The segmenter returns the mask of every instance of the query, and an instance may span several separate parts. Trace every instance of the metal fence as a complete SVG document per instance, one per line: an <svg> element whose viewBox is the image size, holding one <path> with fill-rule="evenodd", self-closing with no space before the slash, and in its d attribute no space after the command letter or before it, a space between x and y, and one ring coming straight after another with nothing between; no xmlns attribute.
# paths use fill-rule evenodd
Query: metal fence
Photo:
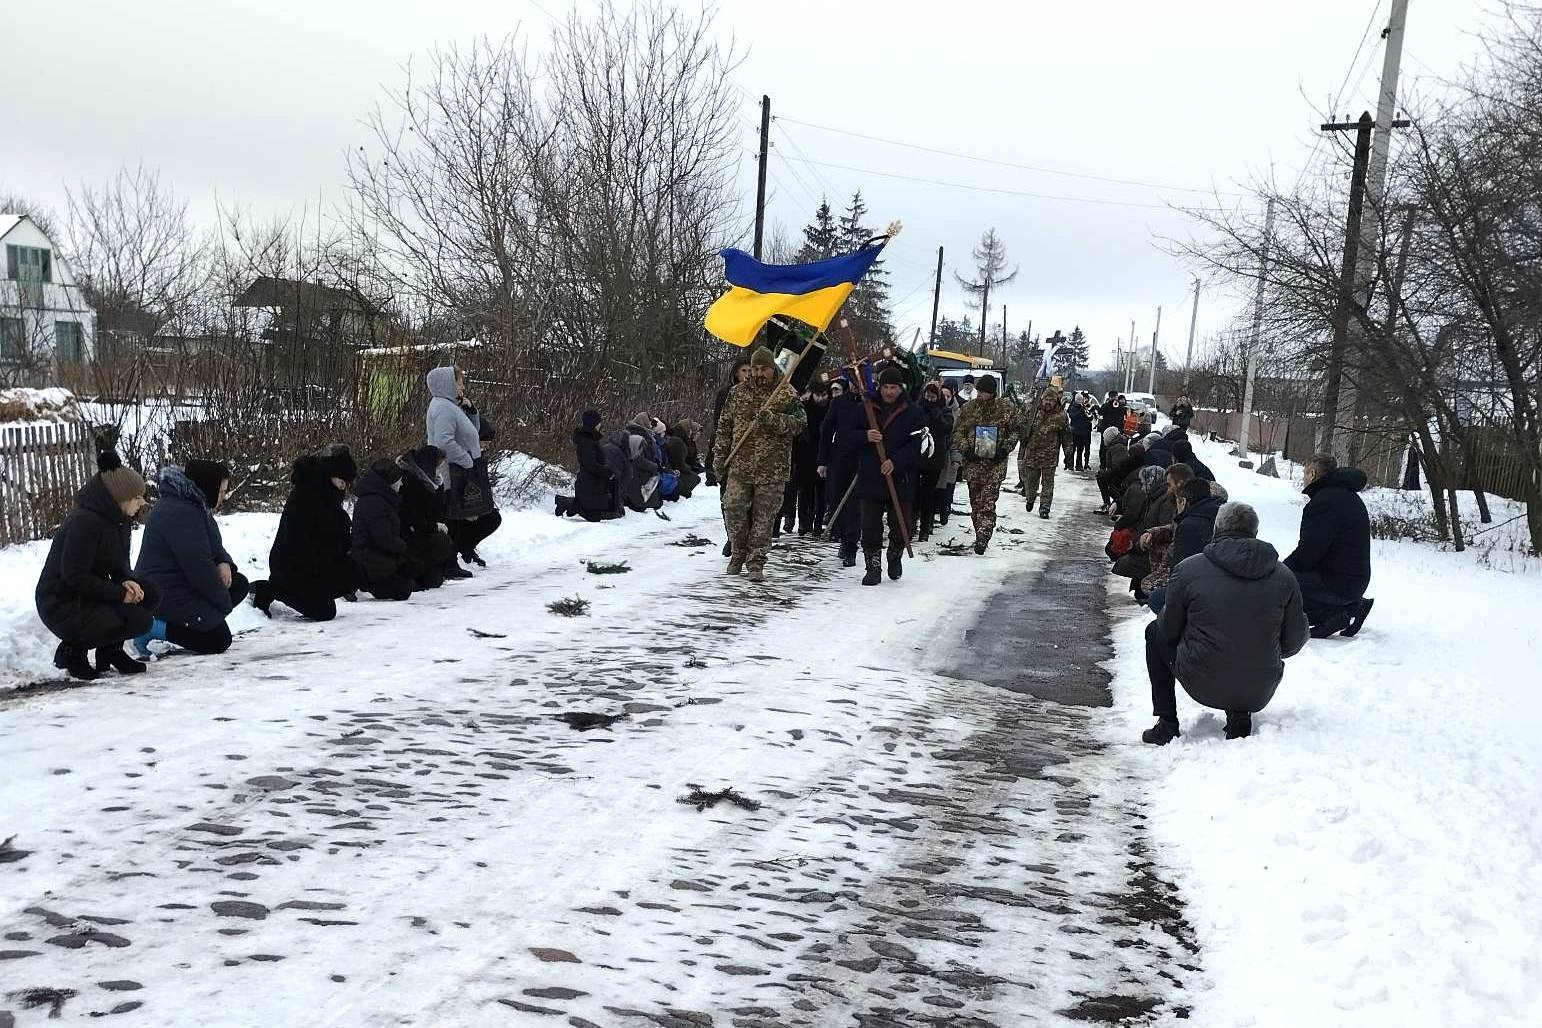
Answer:
<svg viewBox="0 0 1542 1028"><path fill-rule="evenodd" d="M81 423L43 422L0 428L0 546L47 538L57 527L72 507L75 495L95 469L95 441L91 426Z"/></svg>

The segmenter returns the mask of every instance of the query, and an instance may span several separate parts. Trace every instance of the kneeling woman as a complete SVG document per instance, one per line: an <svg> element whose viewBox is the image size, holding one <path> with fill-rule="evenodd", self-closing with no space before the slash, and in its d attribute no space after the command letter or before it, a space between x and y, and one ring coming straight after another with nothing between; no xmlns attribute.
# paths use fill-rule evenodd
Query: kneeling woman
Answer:
<svg viewBox="0 0 1542 1028"><path fill-rule="evenodd" d="M91 681L110 668L123 673L143 673L147 666L124 653L122 644L149 629L160 596L154 584L138 582L130 572L129 553L133 521L144 506L145 482L137 472L122 465L115 452L98 455L98 471L76 495L76 505L55 534L35 591L36 609L45 626L62 641L54 654L54 664L76 678ZM91 649L96 649L95 667L86 658Z"/></svg>
<svg viewBox="0 0 1542 1028"><path fill-rule="evenodd" d="M214 515L228 492L232 473L227 465L207 460L189 460L184 468L164 467L158 480L159 500L149 516L136 568L139 581L157 586L162 598L150 629L133 640L140 659L150 657L149 641L163 640L198 654L221 654L228 649L233 638L225 619L247 595L248 583L225 548Z"/></svg>
<svg viewBox="0 0 1542 1028"><path fill-rule="evenodd" d="M347 490L357 475L357 465L347 446L335 444L296 460L291 473L292 488L281 517L269 558L270 580L252 583L253 604L266 615L275 600L313 621L329 621L336 617L336 598L353 598L361 584L359 571L350 554L352 539L351 519L343 504Z"/></svg>

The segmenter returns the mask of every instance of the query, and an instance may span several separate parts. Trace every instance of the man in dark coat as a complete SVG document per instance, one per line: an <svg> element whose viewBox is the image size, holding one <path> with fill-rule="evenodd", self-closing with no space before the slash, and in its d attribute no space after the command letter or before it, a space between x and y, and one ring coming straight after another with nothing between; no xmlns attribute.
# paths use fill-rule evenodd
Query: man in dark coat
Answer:
<svg viewBox="0 0 1542 1028"><path fill-rule="evenodd" d="M672 469L676 472L678 479L676 497L682 499L688 499L702 482L701 469L697 455L695 439L697 428L693 421L683 420L670 427L663 438L662 443L666 457Z"/></svg>
<svg viewBox="0 0 1542 1028"><path fill-rule="evenodd" d="M1174 462L1181 462L1187 464L1195 473L1197 477L1208 482L1216 481L1214 474L1203 462L1199 460L1193 449L1191 441L1185 435L1179 438L1171 440L1168 448Z"/></svg>
<svg viewBox="0 0 1542 1028"><path fill-rule="evenodd" d="M1094 415L1091 396L1083 392L1077 392L1067 408L1069 418L1072 445L1067 453L1066 470L1083 471L1088 470L1090 448Z"/></svg>
<svg viewBox="0 0 1542 1028"><path fill-rule="evenodd" d="M403 537L410 553L406 571L417 589L437 589L444 581L469 579L473 574L459 565L454 542L445 519L446 492L439 484L439 469L446 459L443 451L433 446L425 446L401 454L395 463L402 473L399 514Z"/></svg>
<svg viewBox="0 0 1542 1028"><path fill-rule="evenodd" d="M1213 538L1215 519L1223 504L1220 497L1213 495L1209 482L1197 477L1181 483L1175 497L1176 509L1174 541L1170 553L1170 563L1175 566L1189 557L1200 553Z"/></svg>
<svg viewBox="0 0 1542 1028"><path fill-rule="evenodd" d="M54 665L81 680L93 680L110 668L123 673L143 673L147 667L122 651L124 642L148 630L161 597L155 585L138 581L130 570L129 553L133 523L144 505L145 484L143 478L110 451L98 455L98 472L76 494L75 505L54 535L35 590L35 605L41 621L61 642L54 655ZM97 650L94 668L87 658L91 649Z"/></svg>
<svg viewBox="0 0 1542 1028"><path fill-rule="evenodd" d="M1116 392L1110 391L1107 395L1104 402L1099 406L1097 428L1100 434L1105 432L1110 428L1117 428L1122 436L1126 408L1119 400ZM1099 470L1106 469L1109 465L1102 450L1100 450Z"/></svg>
<svg viewBox="0 0 1542 1028"><path fill-rule="evenodd" d="M351 555L361 572L363 586L376 599L394 601L410 599L414 584L408 573L409 549L403 536L400 515L402 472L393 461L380 460L375 462L359 476L354 489L357 498L353 514Z"/></svg>
<svg viewBox="0 0 1542 1028"><path fill-rule="evenodd" d="M572 496L558 495L555 502L557 516L578 515L588 521L595 522L621 517L624 509L615 470L607 461L603 448L604 436L600 429L601 415L596 410L587 410L582 413L578 427L572 432L578 468Z"/></svg>
<svg viewBox="0 0 1542 1028"><path fill-rule="evenodd" d="M891 580L898 580L903 574L903 556L920 462L925 419L920 409L905 397L905 375L892 364L879 374L879 401L873 406L878 428L869 428L864 437L866 445L859 451L856 498L861 503L862 545L866 568L863 585L879 585L883 579L880 557L884 541L884 519L888 522L887 574ZM897 513L885 478L892 480L900 506ZM881 441L887 459L880 461L877 447Z"/></svg>
<svg viewBox="0 0 1542 1028"><path fill-rule="evenodd" d="M1180 395L1175 403L1169 411L1169 417L1178 428L1186 430L1191 423L1194 416L1194 409L1187 395Z"/></svg>
<svg viewBox="0 0 1542 1028"><path fill-rule="evenodd" d="M929 383L921 390L921 410L932 441L932 453L923 455L919 470L914 503L915 509L914 521L919 541L927 541L937 519L939 503L944 497L937 484L949 460L954 417L953 410L943 402L941 388L937 383Z"/></svg>
<svg viewBox="0 0 1542 1028"><path fill-rule="evenodd" d="M830 396L828 384L816 380L804 397L804 407L807 417L807 429L794 440L792 469L797 530L799 535L819 534L823 528L825 499L824 494L825 479L819 475L819 445L824 420L830 409Z"/></svg>
<svg viewBox="0 0 1542 1028"><path fill-rule="evenodd" d="M854 493L857 464L864 443L867 426L862 400L854 387L847 381L832 400L821 426L818 456L819 466L824 469L826 503L832 515L839 506L841 515L830 523L831 533L839 545L839 556L844 566L854 566L861 535L860 504L854 495L847 500L848 491Z"/></svg>
<svg viewBox="0 0 1542 1028"><path fill-rule="evenodd" d="M1304 467L1304 492L1309 498L1301 519L1299 544L1284 562L1299 581L1313 638L1326 638L1341 631L1346 637L1358 634L1375 601L1363 597L1371 577L1369 514L1359 494L1366 486L1368 477L1357 468L1339 468L1331 454L1317 454Z"/></svg>
<svg viewBox="0 0 1542 1028"><path fill-rule="evenodd" d="M359 569L350 556L352 540L351 519L342 504L348 487L357 476L357 466L347 446L332 444L317 453L297 458L290 473L292 485L269 556L269 579L252 583L253 604L266 615L275 599L312 621L329 621L336 617L336 598L353 598L361 583Z"/></svg>
<svg viewBox="0 0 1542 1028"><path fill-rule="evenodd" d="M1217 513L1214 539L1201 554L1187 559L1172 569L1165 608L1146 630L1146 658L1157 724L1142 735L1143 741L1162 746L1179 736L1175 679L1197 703L1227 712L1226 738L1242 738L1251 734L1251 717L1269 704L1283 676L1284 659L1297 654L1307 642L1308 628L1299 587L1270 544L1257 539L1258 514L1247 504L1228 503Z"/></svg>
<svg viewBox="0 0 1542 1028"><path fill-rule="evenodd" d="M161 470L158 483L159 499L148 518L136 566L136 577L159 588L162 598L149 630L132 640L139 658L150 657L149 641L162 640L197 654L225 653L233 639L225 618L248 595L248 581L236 571L236 563L224 546L215 515L232 478L228 464L196 459L187 461L184 468L168 467Z"/></svg>

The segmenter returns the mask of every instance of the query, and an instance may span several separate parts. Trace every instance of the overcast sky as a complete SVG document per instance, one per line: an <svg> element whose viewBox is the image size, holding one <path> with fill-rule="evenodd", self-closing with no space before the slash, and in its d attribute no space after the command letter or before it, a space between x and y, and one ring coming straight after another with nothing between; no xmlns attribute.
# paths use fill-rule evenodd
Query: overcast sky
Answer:
<svg viewBox="0 0 1542 1028"><path fill-rule="evenodd" d="M1268 171L1292 181L1315 148L1319 115L1340 95L1340 115L1373 107L1388 0L1298 0L1290 4L1197 0L1056 4L975 0L724 0L717 25L748 51L733 80L744 93L742 178L747 211L752 202L759 96L771 94L774 114L770 218L795 235L823 194L837 207L860 187L876 228L897 217L906 227L888 256L903 341L929 322L936 247L946 247L943 313L965 314L951 272L970 273L969 251L984 229L995 226L1022 273L1001 295L1013 333L1032 322L1035 335L1082 326L1102 362L1134 321L1146 346L1162 304L1162 349L1179 364L1187 341L1193 271L1164 252L1159 238L1188 233L1188 221L1165 205L1215 202L1198 189L1231 193ZM217 197L265 212L295 212L337 202L344 182L344 152L366 141L361 122L409 58L436 43L523 31L537 47L570 4L555 0L73 0L67 5L0 2L0 38L6 41L7 97L0 109L0 186L62 209L65 184L110 176L119 165L144 160L208 215ZM1471 56L1480 16L1476 0L1411 0L1401 95L1431 94ZM1200 339L1228 324L1238 300L1207 289L1200 300ZM856 138L850 132L1065 174L990 164ZM1131 180L1163 187L1121 185L1083 176Z"/></svg>

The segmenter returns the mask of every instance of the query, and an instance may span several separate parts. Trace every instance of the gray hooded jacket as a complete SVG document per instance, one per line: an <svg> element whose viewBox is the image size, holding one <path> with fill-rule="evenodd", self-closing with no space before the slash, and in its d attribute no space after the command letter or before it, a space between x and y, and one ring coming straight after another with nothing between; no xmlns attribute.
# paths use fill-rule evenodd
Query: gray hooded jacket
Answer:
<svg viewBox="0 0 1542 1028"><path fill-rule="evenodd" d="M1268 705L1283 676L1283 660L1300 652L1308 638L1308 623L1303 610L1302 595L1293 573L1279 562L1277 551L1267 542L1236 533L1218 534L1202 553L1183 560L1171 572L1165 606L1158 622L1161 633L1177 647L1175 675L1195 702L1217 709L1258 712Z"/></svg>
<svg viewBox="0 0 1542 1028"><path fill-rule="evenodd" d="M456 401L455 367L440 367L428 371L426 379L431 398L427 410L427 443L442 449L450 463L468 470L482 454L477 425Z"/></svg>

